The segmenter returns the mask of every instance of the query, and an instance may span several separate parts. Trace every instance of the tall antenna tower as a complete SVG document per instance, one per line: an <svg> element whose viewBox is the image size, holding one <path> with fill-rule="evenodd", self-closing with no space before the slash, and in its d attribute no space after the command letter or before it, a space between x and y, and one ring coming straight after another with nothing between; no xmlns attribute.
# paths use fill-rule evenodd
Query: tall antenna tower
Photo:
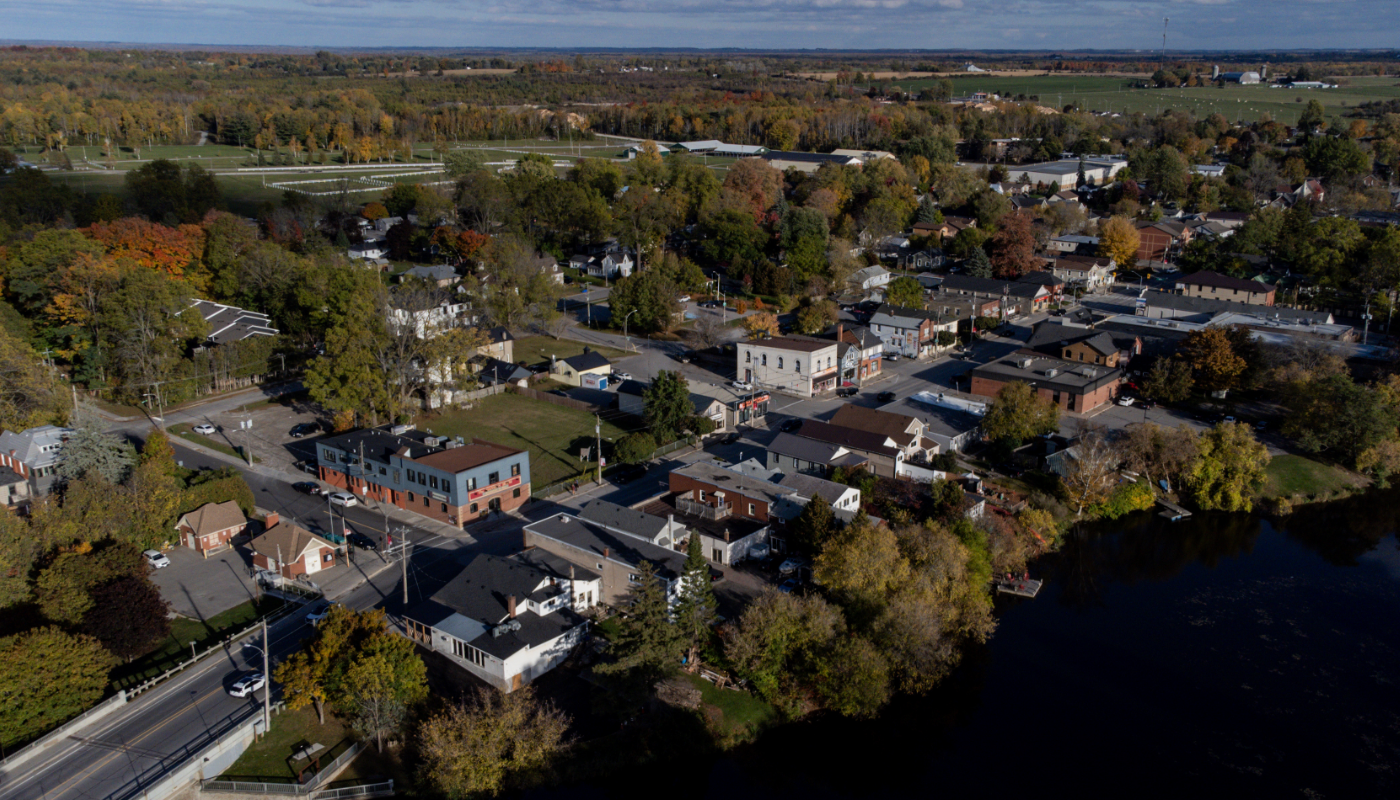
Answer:
<svg viewBox="0 0 1400 800"><path fill-rule="evenodd" d="M1163 41L1160 60L1165 62L1165 50L1167 35L1167 29L1169 21L1169 17L1164 17Z"/></svg>

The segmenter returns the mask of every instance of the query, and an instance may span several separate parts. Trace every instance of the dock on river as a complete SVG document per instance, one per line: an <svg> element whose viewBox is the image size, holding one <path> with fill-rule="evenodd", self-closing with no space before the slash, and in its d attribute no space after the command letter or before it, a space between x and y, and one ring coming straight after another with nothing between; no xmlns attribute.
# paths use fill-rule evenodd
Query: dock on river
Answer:
<svg viewBox="0 0 1400 800"><path fill-rule="evenodd" d="M996 581L996 587L999 592L1030 598L1036 597L1041 588L1043 582L1041 580L1025 578L1008 578Z"/></svg>
<svg viewBox="0 0 1400 800"><path fill-rule="evenodd" d="M1160 512L1160 516L1164 517L1172 521L1177 521L1191 517L1192 513L1188 510L1180 506L1163 499L1156 500L1165 510Z"/></svg>

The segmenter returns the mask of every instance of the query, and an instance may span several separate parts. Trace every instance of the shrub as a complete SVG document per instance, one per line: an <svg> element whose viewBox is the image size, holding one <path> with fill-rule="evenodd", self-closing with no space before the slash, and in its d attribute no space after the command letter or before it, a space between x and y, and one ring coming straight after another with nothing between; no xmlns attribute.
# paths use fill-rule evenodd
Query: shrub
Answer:
<svg viewBox="0 0 1400 800"><path fill-rule="evenodd" d="M1133 512L1151 508L1156 499L1150 485L1144 481L1119 484L1113 491L1108 500L1094 509L1100 517L1112 520Z"/></svg>
<svg viewBox="0 0 1400 800"><path fill-rule="evenodd" d="M624 437L617 442L614 453L615 457L621 462L627 464L635 464L640 463L650 458L657 448L656 440L649 433L635 433Z"/></svg>

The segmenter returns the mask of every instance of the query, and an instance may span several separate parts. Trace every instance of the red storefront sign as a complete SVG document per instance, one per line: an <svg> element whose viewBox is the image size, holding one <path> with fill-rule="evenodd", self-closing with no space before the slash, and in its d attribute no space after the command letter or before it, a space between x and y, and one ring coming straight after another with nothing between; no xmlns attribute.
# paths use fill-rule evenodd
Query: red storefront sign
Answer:
<svg viewBox="0 0 1400 800"><path fill-rule="evenodd" d="M475 500L487 494L501 489L514 487L520 485L522 479L518 476L514 476L506 481L497 483L469 493L469 500Z"/></svg>

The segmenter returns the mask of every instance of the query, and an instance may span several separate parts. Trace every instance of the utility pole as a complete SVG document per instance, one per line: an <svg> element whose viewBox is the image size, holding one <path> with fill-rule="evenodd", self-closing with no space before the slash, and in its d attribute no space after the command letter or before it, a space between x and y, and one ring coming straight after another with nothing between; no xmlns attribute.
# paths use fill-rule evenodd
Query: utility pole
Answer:
<svg viewBox="0 0 1400 800"><path fill-rule="evenodd" d="M1363 346L1368 345L1369 323L1372 318L1372 316L1369 311L1370 297L1368 294L1366 301L1363 317L1364 326L1363 327Z"/></svg>
<svg viewBox="0 0 1400 800"><path fill-rule="evenodd" d="M597 451L597 485L602 485L602 474L603 458L601 450L601 425L600 416L595 413L595 432Z"/></svg>
<svg viewBox="0 0 1400 800"><path fill-rule="evenodd" d="M263 731L265 736L270 732L270 686L271 680L269 670L269 651L270 644L266 616L262 622L263 633L262 640L263 670L264 681L263 694L263 716L264 726Z"/></svg>
<svg viewBox="0 0 1400 800"><path fill-rule="evenodd" d="M402 572L403 594L403 601L406 612L409 600L408 594L407 571L408 548L410 543L408 538L403 528L400 528L400 533L404 540L400 546L401 550L400 556Z"/></svg>
<svg viewBox="0 0 1400 800"><path fill-rule="evenodd" d="M1167 29L1169 21L1169 17L1164 17L1163 42L1160 60L1165 64L1165 48L1167 36Z"/></svg>

